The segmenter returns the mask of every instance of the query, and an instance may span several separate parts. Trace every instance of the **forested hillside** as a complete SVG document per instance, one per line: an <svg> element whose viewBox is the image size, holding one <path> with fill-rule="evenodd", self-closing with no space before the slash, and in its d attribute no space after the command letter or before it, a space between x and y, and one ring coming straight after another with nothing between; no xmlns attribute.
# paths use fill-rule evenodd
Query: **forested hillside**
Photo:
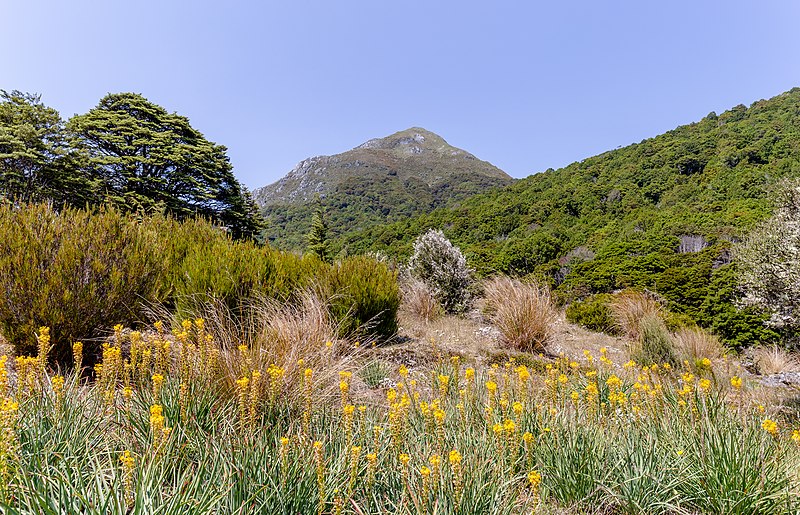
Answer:
<svg viewBox="0 0 800 515"><path fill-rule="evenodd" d="M780 177L800 175L800 89L796 88L774 98L756 102L749 107L740 105L719 115L712 112L699 122L683 126L651 139L520 180L511 186L467 199L460 206L349 234L337 244L352 253L377 250L393 256L408 256L413 238L427 228L439 227L465 251L472 265L481 273L543 274L556 286L563 299L571 300L627 287L647 287L664 297L670 308L714 329L734 344L768 339L773 335L761 327L755 314L734 309L734 264L730 264L729 246L770 213L769 193Z"/></svg>

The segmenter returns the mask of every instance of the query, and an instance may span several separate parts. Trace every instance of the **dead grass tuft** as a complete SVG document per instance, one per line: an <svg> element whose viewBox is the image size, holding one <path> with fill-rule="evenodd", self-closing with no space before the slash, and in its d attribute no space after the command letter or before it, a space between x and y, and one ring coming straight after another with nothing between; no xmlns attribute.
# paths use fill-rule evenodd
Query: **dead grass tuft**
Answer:
<svg viewBox="0 0 800 515"><path fill-rule="evenodd" d="M485 312L495 327L500 331L502 342L505 346L522 351L536 351L544 349L553 332L553 326L557 316L548 288L534 283L527 283L507 277L496 277L485 283L484 287L486 303Z"/></svg>
<svg viewBox="0 0 800 515"><path fill-rule="evenodd" d="M407 278L401 286L402 302L400 308L405 314L415 317L427 323L438 319L442 316L443 310L441 306L425 283L415 278Z"/></svg>
<svg viewBox="0 0 800 515"><path fill-rule="evenodd" d="M354 370L355 361L360 349L353 349L350 343L337 337L338 328L328 310L326 302L311 290L301 294L296 303L285 303L267 298L253 299L240 311L233 313L224 303L211 301L197 305L192 316L203 318L207 332L212 335L220 351L221 365L220 380L231 388L238 379L257 369L267 378L267 370L272 364L283 369L283 393L289 401L303 393L298 386L305 368L312 368L315 389L336 395L338 387L338 371Z"/></svg>
<svg viewBox="0 0 800 515"><path fill-rule="evenodd" d="M674 344L681 360L687 360L694 362L707 358L711 360L717 360L725 356L726 352L724 347L718 338L701 328L697 327L689 328L685 327L677 330L673 337Z"/></svg>
<svg viewBox="0 0 800 515"><path fill-rule="evenodd" d="M759 347L753 350L753 361L759 373L763 375L768 375L789 372L796 372L800 371L800 357L797 355L775 345Z"/></svg>
<svg viewBox="0 0 800 515"><path fill-rule="evenodd" d="M610 309L615 322L626 337L633 340L638 340L640 336L640 322L649 315L654 315L661 316L662 308L660 303L650 294L632 290L627 290L616 294L609 304Z"/></svg>

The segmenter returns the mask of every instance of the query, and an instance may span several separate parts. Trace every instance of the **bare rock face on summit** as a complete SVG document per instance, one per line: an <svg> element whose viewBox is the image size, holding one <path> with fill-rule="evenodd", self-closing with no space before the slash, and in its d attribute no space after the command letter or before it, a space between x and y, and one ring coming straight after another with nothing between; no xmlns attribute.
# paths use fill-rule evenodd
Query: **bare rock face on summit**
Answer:
<svg viewBox="0 0 800 515"><path fill-rule="evenodd" d="M313 157L302 161L281 180L252 192L269 224L268 237L273 245L283 248L302 248L316 198L322 203L332 235L338 234L425 213L493 187L503 187L514 180L497 167L449 144L440 136L420 128L411 128L383 138L372 139L348 151L337 155Z"/></svg>

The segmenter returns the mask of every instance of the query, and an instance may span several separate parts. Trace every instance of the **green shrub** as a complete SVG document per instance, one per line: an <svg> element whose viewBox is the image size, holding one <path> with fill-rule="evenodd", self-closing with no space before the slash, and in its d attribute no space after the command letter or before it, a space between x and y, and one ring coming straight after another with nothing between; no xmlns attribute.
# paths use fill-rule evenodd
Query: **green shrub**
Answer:
<svg viewBox="0 0 800 515"><path fill-rule="evenodd" d="M568 321L582 326L590 330L610 334L616 334L618 331L617 327L608 304L612 297L610 294L596 294L588 297L582 300L572 302L566 309L566 317Z"/></svg>
<svg viewBox="0 0 800 515"><path fill-rule="evenodd" d="M327 287L330 294L331 312L344 334L367 333L387 337L396 333L397 327L396 315L400 302L400 295L396 272L390 270L387 265L365 256L355 256L336 263L329 271L327 279Z"/></svg>
<svg viewBox="0 0 800 515"><path fill-rule="evenodd" d="M275 250L270 250L269 254L274 272L269 283L265 286L262 293L270 297L283 300L287 300L294 297L297 292L316 285L324 278L330 266L322 261L315 255L311 254L299 255L294 253Z"/></svg>
<svg viewBox="0 0 800 515"><path fill-rule="evenodd" d="M48 205L19 205L2 204L0 209L0 330L19 354L35 353L35 333L41 325L51 327L52 356L56 361L70 362L72 341L99 336L103 330L117 323L130 323L141 318L143 302L159 302L159 282L165 271L165 250L157 233L145 222L137 222L114 210L104 208L95 213L69 208L57 212ZM85 342L85 351L90 356L97 351L97 344L90 340Z"/></svg>
<svg viewBox="0 0 800 515"><path fill-rule="evenodd" d="M671 332L675 332L682 329L697 327L696 322L689 316L683 313L677 313L667 310L663 310L662 317L667 328Z"/></svg>
<svg viewBox="0 0 800 515"><path fill-rule="evenodd" d="M234 241L227 233L201 219L180 222L164 216L136 218L107 207L94 212L70 208L58 212L46 205L0 205L0 332L21 355L35 352L35 334L40 326L51 327L52 358L60 363L71 363L71 344L84 339L88 364L98 352L97 338L119 323L130 325L143 321L152 305L162 305L180 317L195 313L211 301L224 304L233 317L238 317L255 298L262 297L295 304L303 302L300 293L312 288L329 302L332 314L344 332L389 336L396 331L396 313L400 301L396 274L385 265L366 257L350 258L331 267L315 257L281 252L247 241Z"/></svg>
<svg viewBox="0 0 800 515"><path fill-rule="evenodd" d="M235 313L241 308L240 303L261 293L274 274L274 266L268 249L259 247L249 242L235 242L226 237L219 237L209 241L197 242L190 247L180 267L173 286L175 294L175 308L179 315L183 313L197 302L205 302L211 299L222 301Z"/></svg>

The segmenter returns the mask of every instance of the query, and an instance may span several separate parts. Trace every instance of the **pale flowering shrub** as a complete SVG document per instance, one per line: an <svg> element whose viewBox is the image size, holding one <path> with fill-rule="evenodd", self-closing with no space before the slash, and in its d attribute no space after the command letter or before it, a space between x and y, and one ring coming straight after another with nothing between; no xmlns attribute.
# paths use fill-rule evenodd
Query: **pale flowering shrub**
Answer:
<svg viewBox="0 0 800 515"><path fill-rule="evenodd" d="M410 274L425 283L433 295L447 313L461 313L468 309L472 299L471 288L473 281L471 272L461 251L448 240L441 231L432 229L415 239L413 252L408 265Z"/></svg>
<svg viewBox="0 0 800 515"><path fill-rule="evenodd" d="M739 284L743 294L741 303L746 306L755 306L771 314L768 324L774 327L797 326L800 322L800 181L785 181L779 192L773 216L756 227L743 242L734 248L734 252L739 273Z"/></svg>

